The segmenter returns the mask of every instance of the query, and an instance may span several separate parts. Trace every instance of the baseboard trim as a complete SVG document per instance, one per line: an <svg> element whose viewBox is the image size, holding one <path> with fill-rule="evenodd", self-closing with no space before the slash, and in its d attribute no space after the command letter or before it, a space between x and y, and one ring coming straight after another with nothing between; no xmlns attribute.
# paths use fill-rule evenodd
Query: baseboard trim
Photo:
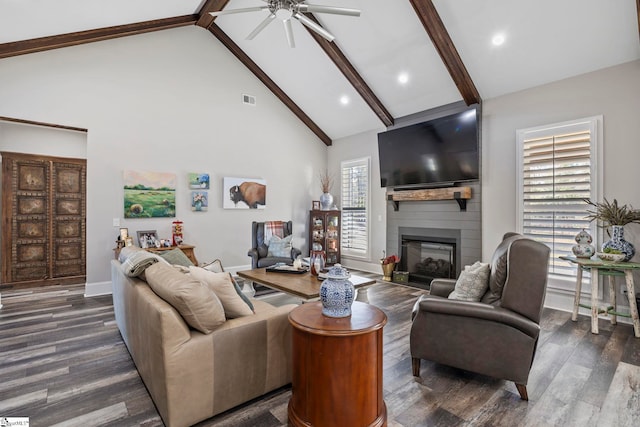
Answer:
<svg viewBox="0 0 640 427"><path fill-rule="evenodd" d="M112 294L112 281L104 281L106 282L88 283L85 284L85 290L84 297L92 297Z"/></svg>

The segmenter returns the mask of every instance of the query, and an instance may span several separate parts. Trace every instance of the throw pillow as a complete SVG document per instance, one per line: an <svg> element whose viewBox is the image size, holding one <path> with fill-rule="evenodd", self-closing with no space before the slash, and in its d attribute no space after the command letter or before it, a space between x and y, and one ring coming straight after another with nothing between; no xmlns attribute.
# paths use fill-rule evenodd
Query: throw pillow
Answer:
<svg viewBox="0 0 640 427"><path fill-rule="evenodd" d="M207 264L202 265L202 269L203 268L209 271L216 272L224 272L224 269L220 260L218 259L217 259Z"/></svg>
<svg viewBox="0 0 640 427"><path fill-rule="evenodd" d="M179 265L187 267L194 265L192 261L186 256L182 250L178 248L173 249L168 251L164 251L160 253L160 256L170 264L175 265Z"/></svg>
<svg viewBox="0 0 640 427"><path fill-rule="evenodd" d="M220 301L215 294L209 288L190 276L182 273L170 265L158 263L146 269L146 276L148 284L155 293L178 311L188 325L199 331L206 334L210 333L217 327L225 322L224 310Z"/></svg>
<svg viewBox="0 0 640 427"><path fill-rule="evenodd" d="M272 236L269 242L268 249L267 257L290 257L292 248L292 239L293 235L290 235L283 238L279 238L278 236Z"/></svg>
<svg viewBox="0 0 640 427"><path fill-rule="evenodd" d="M470 266L466 266L456 282L454 290L447 298L452 299L479 302L487 290L489 285L489 281L490 265L487 263L481 263L479 261Z"/></svg>
<svg viewBox="0 0 640 427"><path fill-rule="evenodd" d="M253 308L243 300L241 296L242 292L233 285L230 274L225 272L217 273L212 272L200 267L193 266L189 267L191 276L195 279L203 283L218 296L222 304L227 318L235 318L250 315L254 313Z"/></svg>

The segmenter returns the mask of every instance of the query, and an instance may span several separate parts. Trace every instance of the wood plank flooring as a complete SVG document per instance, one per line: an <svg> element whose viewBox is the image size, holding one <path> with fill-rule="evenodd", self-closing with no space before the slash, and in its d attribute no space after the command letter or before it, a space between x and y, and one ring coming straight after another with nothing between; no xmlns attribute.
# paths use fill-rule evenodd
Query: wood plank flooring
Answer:
<svg viewBox="0 0 640 427"><path fill-rule="evenodd" d="M542 324L542 332L528 387L530 401L520 401L514 384L423 361L420 379L412 377L408 341L411 308L417 297L425 291L396 285L381 283L370 287L369 301L386 312L389 321L384 330L384 389L390 427L447 426L640 426L640 339L633 338L631 325L612 326L605 318L600 320L600 335L590 334L590 318L581 315L578 322L571 322L569 313L545 309ZM84 286L70 286L5 291L1 294L4 307L0 310L0 417L30 417L30 426L162 426L162 422L132 362L116 327L110 296L83 298ZM290 388L285 387L199 424L199 426L268 427L285 427Z"/></svg>

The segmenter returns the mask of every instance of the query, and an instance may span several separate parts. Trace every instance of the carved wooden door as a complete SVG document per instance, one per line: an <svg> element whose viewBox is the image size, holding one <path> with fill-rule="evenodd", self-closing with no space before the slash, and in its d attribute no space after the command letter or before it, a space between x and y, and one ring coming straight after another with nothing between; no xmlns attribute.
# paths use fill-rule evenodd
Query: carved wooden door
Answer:
<svg viewBox="0 0 640 427"><path fill-rule="evenodd" d="M2 152L2 218L3 222L2 239L2 284L31 284L36 285L66 283L81 283L85 281L86 252L85 241L86 183L86 159L72 159Z"/></svg>

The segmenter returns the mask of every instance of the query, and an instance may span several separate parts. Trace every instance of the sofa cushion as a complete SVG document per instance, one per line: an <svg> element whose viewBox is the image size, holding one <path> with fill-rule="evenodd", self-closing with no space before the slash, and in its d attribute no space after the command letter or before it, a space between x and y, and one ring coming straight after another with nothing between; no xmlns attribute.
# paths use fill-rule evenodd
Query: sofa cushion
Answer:
<svg viewBox="0 0 640 427"><path fill-rule="evenodd" d="M194 265L192 261L186 256L182 250L178 248L175 248L168 251L164 251L160 253L160 256L170 264L184 266L188 267Z"/></svg>
<svg viewBox="0 0 640 427"><path fill-rule="evenodd" d="M225 316L230 319L254 314L253 308L242 298L242 292L236 287L229 273L223 272L218 273L212 272L200 267L193 266L189 267L191 276L204 284L218 296L224 308Z"/></svg>
<svg viewBox="0 0 640 427"><path fill-rule="evenodd" d="M289 235L283 238L273 235L269 241L267 257L290 257L292 248L292 239L293 235Z"/></svg>
<svg viewBox="0 0 640 427"><path fill-rule="evenodd" d="M196 279L179 271L170 265L162 263L156 263L145 270L147 281L152 290L161 298L175 308L189 325L195 329L206 334L210 333L217 327L225 322L224 310L220 301L213 291Z"/></svg>
<svg viewBox="0 0 640 427"><path fill-rule="evenodd" d="M523 236L515 233L509 233L497 247L493 255L490 265L489 289L483 297L481 301L488 304L495 304L500 302L507 276L507 265L508 251L511 244L514 240L523 238Z"/></svg>
<svg viewBox="0 0 640 427"><path fill-rule="evenodd" d="M454 291L449 294L448 298L458 300L479 302L487 290L489 285L489 275L490 271L488 263L482 263L478 261L471 266L467 265L460 275L455 285Z"/></svg>
<svg viewBox="0 0 640 427"><path fill-rule="evenodd" d="M119 257L123 271L127 277L137 277L142 275L148 267L158 262L163 261L160 257L156 255L139 248L133 247L126 247L121 250Z"/></svg>

